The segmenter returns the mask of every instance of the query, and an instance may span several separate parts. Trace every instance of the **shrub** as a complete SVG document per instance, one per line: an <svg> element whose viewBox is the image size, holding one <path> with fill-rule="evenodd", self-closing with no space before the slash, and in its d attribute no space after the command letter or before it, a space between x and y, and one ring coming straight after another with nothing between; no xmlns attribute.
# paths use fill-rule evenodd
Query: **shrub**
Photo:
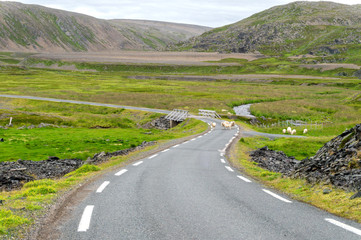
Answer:
<svg viewBox="0 0 361 240"><path fill-rule="evenodd" d="M7 233L7 229L16 227L23 224L30 223L30 221L26 218L21 217L13 214L12 213L10 210L4 210L0 209L0 234L5 234Z"/></svg>
<svg viewBox="0 0 361 240"><path fill-rule="evenodd" d="M50 179L41 179L43 180L38 180L29 182L23 185L25 186L22 187L27 188L31 188L41 186L53 186L55 183L55 181Z"/></svg>
<svg viewBox="0 0 361 240"><path fill-rule="evenodd" d="M56 189L50 186L37 186L39 187L34 187L30 188L26 191L25 191L23 195L24 197L29 196L44 195L52 193L56 193Z"/></svg>
<svg viewBox="0 0 361 240"><path fill-rule="evenodd" d="M75 173L84 173L97 171L101 170L101 168L97 166L93 165L86 164L82 166L75 171Z"/></svg>

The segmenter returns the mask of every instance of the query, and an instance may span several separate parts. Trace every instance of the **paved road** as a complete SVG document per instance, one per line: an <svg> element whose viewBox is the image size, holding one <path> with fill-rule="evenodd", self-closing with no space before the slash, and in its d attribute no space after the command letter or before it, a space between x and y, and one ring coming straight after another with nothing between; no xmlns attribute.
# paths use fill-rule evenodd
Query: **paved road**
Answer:
<svg viewBox="0 0 361 240"><path fill-rule="evenodd" d="M38 100L54 102L58 102L69 103L86 105L99 106L106 107L121 108L134 110L138 110L152 112L168 114L171 111L158 109L144 108L140 107L126 106L111 104L100 103L83 101L71 100L60 99L50 98L32 96L14 95L0 94L0 97L9 98L21 99Z"/></svg>
<svg viewBox="0 0 361 240"><path fill-rule="evenodd" d="M71 215L58 229L61 234L60 239L68 240L79 239L100 239L104 240L117 239L233 239L252 240L327 239L361 239L361 225L335 216L306 204L295 201L272 190L267 189L250 178L243 175L231 167L223 155L224 149L237 133L238 129L222 130L218 121L217 127L210 133L166 150L104 176L87 187L84 191L89 193L85 199L72 207ZM76 101L11 95L0 95L0 97L21 98L123 108L165 113L169 111Z"/></svg>
<svg viewBox="0 0 361 240"><path fill-rule="evenodd" d="M73 207L71 217L59 228L62 240L79 239L100 239L104 240L117 239L236 239L248 240L265 239L269 240L312 239L361 239L361 226L354 222L342 219L303 203L295 201L272 190L267 189L250 178L243 175L231 167L223 156L222 150L237 133L237 129L227 130L220 129L219 123L215 130L203 136L176 146L106 175L101 179L88 186L85 190L90 192L83 202Z"/></svg>

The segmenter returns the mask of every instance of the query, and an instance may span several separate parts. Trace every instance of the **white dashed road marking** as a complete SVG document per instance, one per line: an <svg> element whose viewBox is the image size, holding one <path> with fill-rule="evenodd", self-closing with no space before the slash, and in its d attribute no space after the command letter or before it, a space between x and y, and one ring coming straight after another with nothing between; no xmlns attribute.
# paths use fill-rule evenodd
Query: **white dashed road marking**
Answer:
<svg viewBox="0 0 361 240"><path fill-rule="evenodd" d="M163 153L169 151L169 149L166 149L162 151Z"/></svg>
<svg viewBox="0 0 361 240"><path fill-rule="evenodd" d="M102 183L100 187L99 185L99 187L96 191L97 193L101 193L107 186L110 182L109 181L105 181L104 183L103 181L103 185Z"/></svg>
<svg viewBox="0 0 361 240"><path fill-rule="evenodd" d="M158 154L154 154L156 155L153 155L147 159L151 159L157 156L158 156Z"/></svg>
<svg viewBox="0 0 361 240"><path fill-rule="evenodd" d="M116 173L115 176L119 176L123 174L129 170L125 169L122 169L122 170Z"/></svg>
<svg viewBox="0 0 361 240"><path fill-rule="evenodd" d="M89 228L92 214L94 207L94 205L88 205L84 210L83 214L81 218L81 220L78 227L78 232L86 232Z"/></svg>
<svg viewBox="0 0 361 240"><path fill-rule="evenodd" d="M179 144L178 144L174 146L172 147L175 148L179 147Z"/></svg>
<svg viewBox="0 0 361 240"><path fill-rule="evenodd" d="M325 220L333 224L346 230L354 233L361 236L361 230L348 225L333 219L329 218L325 218Z"/></svg>
<svg viewBox="0 0 361 240"><path fill-rule="evenodd" d="M249 183L252 182L252 181L242 176L238 175L237 177L244 181Z"/></svg>
<svg viewBox="0 0 361 240"><path fill-rule="evenodd" d="M264 189L262 189L263 191L272 196L278 199L287 203L292 203L292 202L274 193L268 190Z"/></svg>
<svg viewBox="0 0 361 240"><path fill-rule="evenodd" d="M226 169L231 172L234 172L234 170L228 166L225 166Z"/></svg>
<svg viewBox="0 0 361 240"><path fill-rule="evenodd" d="M139 161L139 162L133 164L133 166L137 166L143 163L143 161Z"/></svg>
<svg viewBox="0 0 361 240"><path fill-rule="evenodd" d="M220 159L220 160L222 163L226 163L224 159Z"/></svg>

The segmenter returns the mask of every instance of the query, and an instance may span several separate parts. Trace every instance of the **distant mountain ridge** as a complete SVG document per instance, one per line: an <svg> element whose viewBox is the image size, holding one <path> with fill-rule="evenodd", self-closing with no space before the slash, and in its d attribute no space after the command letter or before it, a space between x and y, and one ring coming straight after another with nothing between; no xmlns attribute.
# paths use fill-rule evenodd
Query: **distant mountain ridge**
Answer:
<svg viewBox="0 0 361 240"><path fill-rule="evenodd" d="M361 5L348 5L329 2L309 2L302 1L274 7L273 7L236 23L208 31L183 43L177 45L177 49L201 51L237 52L242 53L259 51L266 54L275 54L283 52L290 52L296 54L304 54L310 52L317 52L329 54L339 53L349 46L356 46L361 44Z"/></svg>
<svg viewBox="0 0 361 240"><path fill-rule="evenodd" d="M0 51L52 51L56 52L87 51L105 51L128 50L156 50L161 49L170 44L180 41L184 41L191 37L199 35L212 28L193 25L140 20L104 20L81 14L60 10L48 8L37 5L31 5L14 2L0 2Z"/></svg>

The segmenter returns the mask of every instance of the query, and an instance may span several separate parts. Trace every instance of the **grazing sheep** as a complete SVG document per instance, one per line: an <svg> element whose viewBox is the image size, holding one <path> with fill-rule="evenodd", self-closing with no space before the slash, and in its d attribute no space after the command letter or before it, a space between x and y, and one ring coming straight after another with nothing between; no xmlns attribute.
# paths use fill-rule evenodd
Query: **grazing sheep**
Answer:
<svg viewBox="0 0 361 240"><path fill-rule="evenodd" d="M284 129L282 130L283 134L286 134L288 132L286 131L288 130Z"/></svg>
<svg viewBox="0 0 361 240"><path fill-rule="evenodd" d="M287 130L287 132L291 134L292 130L291 127L288 127Z"/></svg>
<svg viewBox="0 0 361 240"><path fill-rule="evenodd" d="M231 123L227 122L229 121L225 121L221 123L221 124L224 129L231 129Z"/></svg>
<svg viewBox="0 0 361 240"><path fill-rule="evenodd" d="M231 128L234 126L235 126L235 122L233 121L230 122Z"/></svg>
<svg viewBox="0 0 361 240"><path fill-rule="evenodd" d="M309 129L304 129L303 132L303 134L307 134L308 130Z"/></svg>
<svg viewBox="0 0 361 240"><path fill-rule="evenodd" d="M216 127L216 123L214 122L212 122L211 125L214 129Z"/></svg>
<svg viewBox="0 0 361 240"><path fill-rule="evenodd" d="M296 129L294 129L291 131L291 135L297 134L296 133Z"/></svg>

